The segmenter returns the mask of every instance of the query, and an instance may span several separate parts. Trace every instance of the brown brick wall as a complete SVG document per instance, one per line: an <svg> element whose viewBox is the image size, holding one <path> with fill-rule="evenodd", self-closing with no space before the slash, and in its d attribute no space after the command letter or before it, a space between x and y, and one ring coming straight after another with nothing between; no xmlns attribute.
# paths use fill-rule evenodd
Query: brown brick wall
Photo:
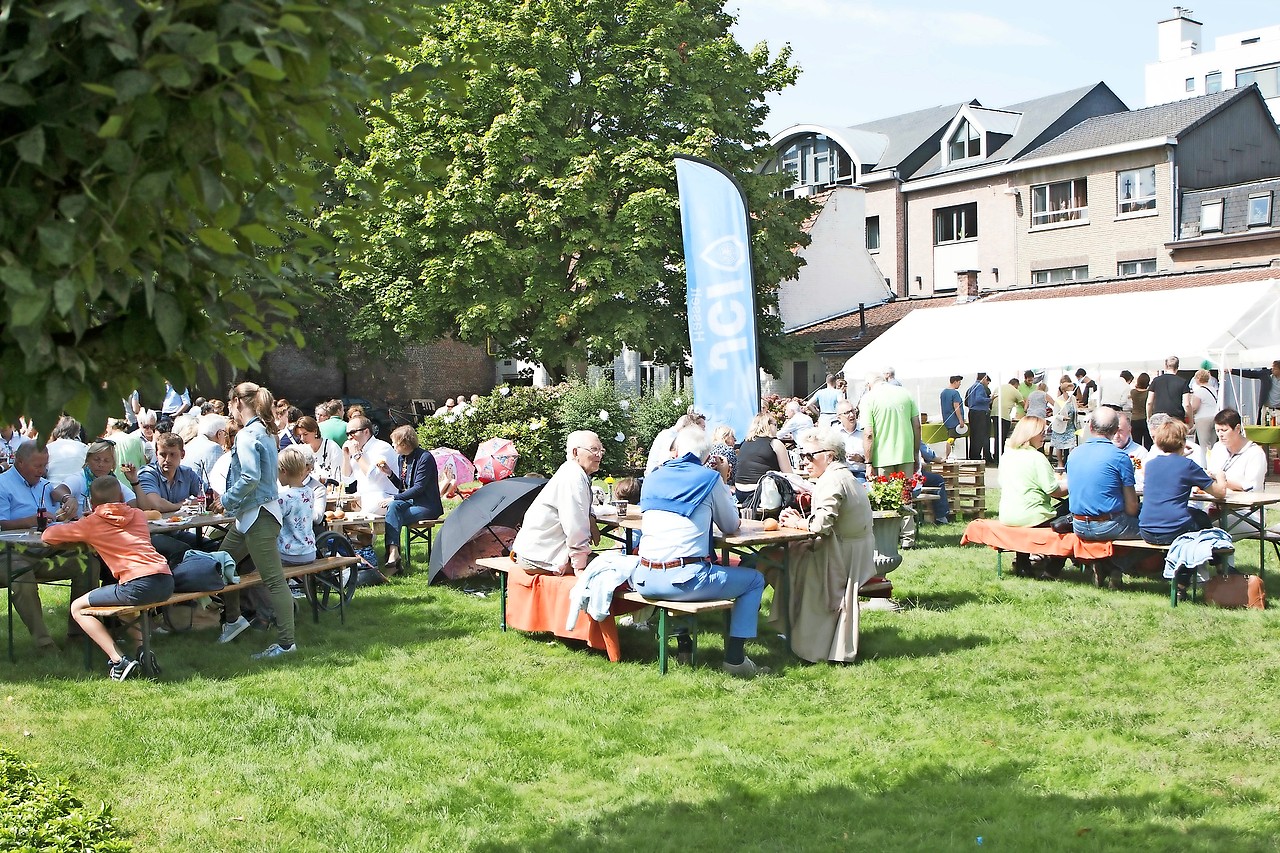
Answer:
<svg viewBox="0 0 1280 853"><path fill-rule="evenodd" d="M445 340L427 345L408 346L401 358L394 360L356 360L344 372L318 348L299 350L290 346L282 346L267 356L261 374L247 377L266 385L277 396L304 403L340 396L356 396L406 409L415 397L442 400L462 394L488 394L495 385L495 362L483 349L454 341ZM197 389L205 396L223 396L232 378L223 370L223 381L218 389Z"/></svg>

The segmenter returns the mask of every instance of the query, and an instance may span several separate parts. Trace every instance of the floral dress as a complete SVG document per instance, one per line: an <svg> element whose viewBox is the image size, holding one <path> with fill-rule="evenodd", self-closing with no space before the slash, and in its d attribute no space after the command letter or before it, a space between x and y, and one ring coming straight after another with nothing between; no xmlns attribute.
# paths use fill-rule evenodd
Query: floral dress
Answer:
<svg viewBox="0 0 1280 853"><path fill-rule="evenodd" d="M1054 402L1053 416L1050 421L1050 435L1049 444L1052 449L1058 450L1075 448L1077 443L1076 428L1077 410L1074 397L1070 392L1057 398Z"/></svg>

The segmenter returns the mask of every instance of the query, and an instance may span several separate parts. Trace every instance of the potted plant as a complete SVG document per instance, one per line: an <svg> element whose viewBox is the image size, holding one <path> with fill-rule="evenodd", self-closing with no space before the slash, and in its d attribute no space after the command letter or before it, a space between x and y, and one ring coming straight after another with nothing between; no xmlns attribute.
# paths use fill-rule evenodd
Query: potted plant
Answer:
<svg viewBox="0 0 1280 853"><path fill-rule="evenodd" d="M876 573L882 576L898 567L902 561L899 546L905 505L911 501L912 490L923 483L923 479L918 473L909 478L900 472L887 475L881 475L870 478L867 482L867 492L873 515L873 535L875 542L875 555Z"/></svg>

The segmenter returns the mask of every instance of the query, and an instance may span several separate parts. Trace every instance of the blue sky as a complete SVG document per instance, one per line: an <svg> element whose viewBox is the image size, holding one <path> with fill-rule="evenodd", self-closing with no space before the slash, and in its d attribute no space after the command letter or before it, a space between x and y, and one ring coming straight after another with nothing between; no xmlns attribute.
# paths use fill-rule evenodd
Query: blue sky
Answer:
<svg viewBox="0 0 1280 853"><path fill-rule="evenodd" d="M765 40L773 51L790 42L793 62L804 69L797 84L769 101L772 110L764 128L772 135L790 125L805 122L845 126L932 106L977 99L986 106L998 107L1102 81L1132 108L1144 107L1144 65L1156 60L1156 23L1173 16L1173 3L1148 0L1080 0L1070 3L988 0L972 4L915 0L726 0L726 9L740 18L734 33L746 47ZM1189 4L1203 27L1202 49L1212 49L1216 37L1259 27L1280 25L1280 4L1273 0L1215 0Z"/></svg>

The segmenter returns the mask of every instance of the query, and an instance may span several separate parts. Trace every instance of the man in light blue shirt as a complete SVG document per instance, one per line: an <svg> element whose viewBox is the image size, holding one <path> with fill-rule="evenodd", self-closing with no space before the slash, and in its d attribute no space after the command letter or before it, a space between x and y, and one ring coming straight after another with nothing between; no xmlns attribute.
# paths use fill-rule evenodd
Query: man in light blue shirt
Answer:
<svg viewBox="0 0 1280 853"><path fill-rule="evenodd" d="M36 527L39 508L45 509L47 521L64 520L74 516L76 507L67 485L55 485L45 478L48 462L48 450L34 442L26 442L17 448L12 467L0 474L0 530L19 530ZM68 579L72 580L71 601L90 591L88 573L74 560L54 560L49 549L40 548L14 553L10 561L0 557L0 580L8 587L14 608L30 632L38 651L55 651L57 647L45 624L38 592L38 581Z"/></svg>
<svg viewBox="0 0 1280 853"><path fill-rule="evenodd" d="M640 562L633 577L632 586L646 598L680 601L734 600L722 669L735 676L749 678L766 671L744 655L745 640L756 637L759 609L765 584L763 574L753 569L724 567L715 563L712 523L725 534L732 534L741 526L737 506L726 482L730 463L719 457L716 470L704 466L710 452L710 439L700 427L686 427L675 437L675 457L646 476L641 492L642 536L639 547ZM681 645L680 654L692 648Z"/></svg>
<svg viewBox="0 0 1280 853"><path fill-rule="evenodd" d="M164 400L160 411L167 417L172 419L187 412L191 407L191 400L188 389L184 388L181 392L177 392L170 382L166 381Z"/></svg>

